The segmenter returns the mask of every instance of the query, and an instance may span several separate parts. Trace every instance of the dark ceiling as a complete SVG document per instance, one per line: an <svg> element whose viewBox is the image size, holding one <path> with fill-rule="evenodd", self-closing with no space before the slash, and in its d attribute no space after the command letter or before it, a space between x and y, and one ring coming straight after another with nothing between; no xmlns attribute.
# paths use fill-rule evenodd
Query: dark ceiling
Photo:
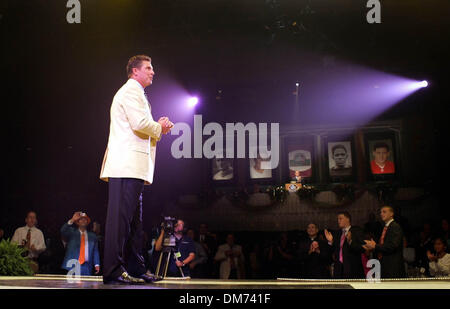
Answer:
<svg viewBox="0 0 450 309"><path fill-rule="evenodd" d="M77 189L97 192L98 174L108 132L108 111L113 95L125 80L125 63L132 54L149 53L159 76L169 76L185 89L203 94L202 113L227 119L240 117L243 110L262 109L265 114L255 114L255 121L273 118L279 121L290 112L278 112L279 102L292 99L292 88L306 66L309 74L327 74L326 61L340 68L358 66L420 80L427 79L433 83L427 94L417 94L381 116L387 118L422 112L436 114L432 118L439 138L446 139L442 130L447 126L448 107L446 94L449 64L450 2L443 0L382 0L382 24L368 24L365 19L367 11L366 1L342 0L239 0L171 0L99 1L81 0L81 24L67 24L66 19L66 1L31 0L5 0L0 3L0 25L2 48L1 67L2 75L3 131L8 165L3 193L26 191L39 192L39 187L59 191L78 185ZM224 97L219 106L215 98L218 89L223 90ZM164 111L161 102L154 102L155 112ZM89 188L81 189L79 183Z"/></svg>

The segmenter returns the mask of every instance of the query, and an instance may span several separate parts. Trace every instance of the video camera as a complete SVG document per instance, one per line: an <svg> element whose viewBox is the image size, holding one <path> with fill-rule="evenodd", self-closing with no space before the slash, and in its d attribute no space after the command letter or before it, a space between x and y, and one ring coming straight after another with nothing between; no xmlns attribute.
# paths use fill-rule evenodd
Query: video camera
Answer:
<svg viewBox="0 0 450 309"><path fill-rule="evenodd" d="M164 218L163 222L161 223L161 227L164 231L165 232L163 246L166 247L175 247L175 243L174 230L176 225L178 221L176 218L168 216L163 216Z"/></svg>

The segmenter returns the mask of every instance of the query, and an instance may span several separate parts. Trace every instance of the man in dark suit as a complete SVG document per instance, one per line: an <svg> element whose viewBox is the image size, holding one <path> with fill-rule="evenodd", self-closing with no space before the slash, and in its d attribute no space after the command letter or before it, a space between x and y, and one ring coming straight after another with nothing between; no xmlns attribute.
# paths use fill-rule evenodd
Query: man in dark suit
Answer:
<svg viewBox="0 0 450 309"><path fill-rule="evenodd" d="M63 261L62 268L70 271L74 266L72 263L67 263L71 260L78 260L80 264L80 275L92 275L95 267L95 274L98 274L100 270L100 262L97 237L95 233L87 231L87 227L90 222L90 218L84 213L80 212L76 212L70 220L61 227L61 234L63 238L67 243L65 256ZM78 226L74 227L74 222Z"/></svg>
<svg viewBox="0 0 450 309"><path fill-rule="evenodd" d="M405 272L403 256L403 232L400 225L394 221L394 209L390 206L383 206L380 211L381 218L385 224L385 225L381 236L377 244L374 240L365 240L365 244L362 248L369 250L374 250L376 255L380 261L381 271L381 278L402 278L406 276Z"/></svg>
<svg viewBox="0 0 450 309"><path fill-rule="evenodd" d="M334 236L332 233L325 229L325 235L329 245L333 253L334 264L333 277L337 279L345 279L364 278L364 272L361 255L364 251L362 247L363 243L363 233L362 229L356 226L351 226L351 217L349 213L345 211L338 213L337 217L338 221L339 230Z"/></svg>
<svg viewBox="0 0 450 309"><path fill-rule="evenodd" d="M307 227L308 238L300 242L298 254L302 267L301 276L305 278L316 279L323 279L330 278L330 272L329 267L331 263L331 253L330 248L325 241L318 238L318 228L316 224L310 223Z"/></svg>

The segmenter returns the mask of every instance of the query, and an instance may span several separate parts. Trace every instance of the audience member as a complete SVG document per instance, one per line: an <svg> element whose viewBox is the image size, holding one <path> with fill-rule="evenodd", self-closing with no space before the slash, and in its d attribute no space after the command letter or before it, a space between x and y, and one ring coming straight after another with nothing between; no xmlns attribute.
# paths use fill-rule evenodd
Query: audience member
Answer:
<svg viewBox="0 0 450 309"><path fill-rule="evenodd" d="M34 272L38 272L39 268L37 261L40 254L45 251L46 247L44 236L41 230L36 227L37 223L37 216L35 211L29 211L26 215L25 221L26 225L22 227L16 229L12 238L11 241L16 243L27 250L27 256L34 262L31 265Z"/></svg>
<svg viewBox="0 0 450 309"><path fill-rule="evenodd" d="M263 271L262 273L263 267L263 255L260 244L258 243L254 243L248 256L249 257L248 261L248 265L249 277L252 279L262 279L263 277Z"/></svg>
<svg viewBox="0 0 450 309"><path fill-rule="evenodd" d="M206 267L208 259L208 256L203 246L197 241L198 237L196 237L195 231L192 229L188 229L187 232L187 236L190 237L193 241L195 248L195 257L194 259L189 265L191 276L193 278L206 278Z"/></svg>
<svg viewBox="0 0 450 309"><path fill-rule="evenodd" d="M365 240L366 244L362 247L367 250L375 250L375 253L380 261L381 271L381 278L402 278L406 277L403 256L403 232L401 226L394 221L394 209L390 206L385 206L381 207L380 214L381 218L385 224L383 231L378 243L373 240Z"/></svg>
<svg viewBox="0 0 450 309"><path fill-rule="evenodd" d="M274 277L290 277L293 272L294 266L294 257L295 249L293 245L288 240L288 234L284 232L280 234L280 238L277 243L274 244L270 247L268 255L268 261L273 264L274 268Z"/></svg>
<svg viewBox="0 0 450 309"><path fill-rule="evenodd" d="M368 261L374 258L374 255L372 250L369 250L363 247L364 251L361 255L361 258L364 272L364 276L367 276L368 273L372 268L367 265ZM374 238L373 233L369 232L365 232L364 234L363 241L370 240Z"/></svg>
<svg viewBox="0 0 450 309"><path fill-rule="evenodd" d="M176 259L171 258L169 261L167 276L174 277L186 277L190 276L190 271L189 264L194 260L195 256L195 247L192 239L188 236L184 235L184 221L179 219L174 227L175 244L175 248ZM155 244L155 251L160 252L163 250L163 243L165 235L164 229L162 229L160 235L157 240Z"/></svg>
<svg viewBox="0 0 450 309"><path fill-rule="evenodd" d="M435 254L433 254L429 251L427 251L427 255L429 262L429 267L430 275L435 277L444 276L450 276L450 254L446 252L447 246L445 239L443 237L439 237L434 240L434 248Z"/></svg>
<svg viewBox="0 0 450 309"><path fill-rule="evenodd" d="M208 260L205 266L205 270L211 279L215 274L214 267L214 255L217 249L217 238L215 234L209 232L207 223L201 223L199 226L199 232L198 241L203 247L208 257Z"/></svg>
<svg viewBox="0 0 450 309"><path fill-rule="evenodd" d="M414 247L410 247L406 237L403 237L403 256L405 267L405 272L407 275L411 273L410 269L414 269L416 265L415 264L416 258L415 249Z"/></svg>
<svg viewBox="0 0 450 309"><path fill-rule="evenodd" d="M324 240L319 239L318 234L319 230L316 224L310 223L307 227L308 238L300 242L299 249L299 258L302 265L301 278L320 279L330 278L331 274L330 273L331 255L330 248Z"/></svg>
<svg viewBox="0 0 450 309"><path fill-rule="evenodd" d="M325 236L333 253L334 264L333 267L333 277L339 279L364 278L364 273L361 255L365 251L362 247L362 243L363 233L361 228L351 225L351 216L348 212L345 211L338 213L337 219L338 221L339 231L334 235L325 228Z"/></svg>
<svg viewBox="0 0 450 309"><path fill-rule="evenodd" d="M220 263L220 268L219 273L220 279L242 279L245 277L244 264L244 256L240 245L235 244L234 234L229 233L226 238L226 243L219 246L216 254L214 260Z"/></svg>
<svg viewBox="0 0 450 309"><path fill-rule="evenodd" d="M80 212L75 212L71 219L62 226L61 231L61 235L67 243L65 256L61 267L69 271L74 268L75 265L70 260L78 260L80 267L80 275L86 275L88 276L93 274L93 270L95 269L95 274L99 274L100 270L100 258L97 237L95 233L87 231L87 227L91 221L87 214ZM74 225L75 222L76 228Z"/></svg>
<svg viewBox="0 0 450 309"><path fill-rule="evenodd" d="M432 239L432 233L431 224L427 223L424 223L422 229L419 234L419 242L417 246L416 247L416 254L417 262L419 267L423 267L425 270L425 274L428 275L429 273L429 266L427 254L427 251L433 251L434 249Z"/></svg>

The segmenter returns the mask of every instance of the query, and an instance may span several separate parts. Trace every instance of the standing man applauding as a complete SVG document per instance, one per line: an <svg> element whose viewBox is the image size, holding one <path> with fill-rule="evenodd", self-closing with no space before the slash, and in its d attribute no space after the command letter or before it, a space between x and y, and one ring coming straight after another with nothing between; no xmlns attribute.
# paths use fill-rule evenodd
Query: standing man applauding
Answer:
<svg viewBox="0 0 450 309"><path fill-rule="evenodd" d="M390 206L383 206L380 211L380 216L385 225L381 236L377 244L374 240L365 240L366 244L362 247L367 250L375 250L376 255L380 261L381 273L381 278L402 278L406 277L403 256L403 232L401 226L394 221L394 209Z"/></svg>
<svg viewBox="0 0 450 309"><path fill-rule="evenodd" d="M143 55L138 55L130 58L127 67L128 80L118 91L114 97L110 112L110 131L108 144L104 157L100 178L109 182L108 208L106 221L104 258L104 272L103 279L104 283L137 284L154 281L153 276L146 270L142 253L143 236L142 215L142 196L144 185L152 184L155 165L156 144L161 138L163 134L167 134L174 125L167 117L161 117L158 121L154 121L151 112L151 108L144 91L145 87L151 86L155 74L150 57Z"/></svg>
<svg viewBox="0 0 450 309"><path fill-rule="evenodd" d="M351 225L351 216L347 211L342 211L337 215L339 231L334 235L326 229L324 230L326 238L327 239L333 253L334 260L333 277L337 279L349 279L364 278L364 273L361 256L364 251L362 248L362 241L363 235L362 231L359 227Z"/></svg>

